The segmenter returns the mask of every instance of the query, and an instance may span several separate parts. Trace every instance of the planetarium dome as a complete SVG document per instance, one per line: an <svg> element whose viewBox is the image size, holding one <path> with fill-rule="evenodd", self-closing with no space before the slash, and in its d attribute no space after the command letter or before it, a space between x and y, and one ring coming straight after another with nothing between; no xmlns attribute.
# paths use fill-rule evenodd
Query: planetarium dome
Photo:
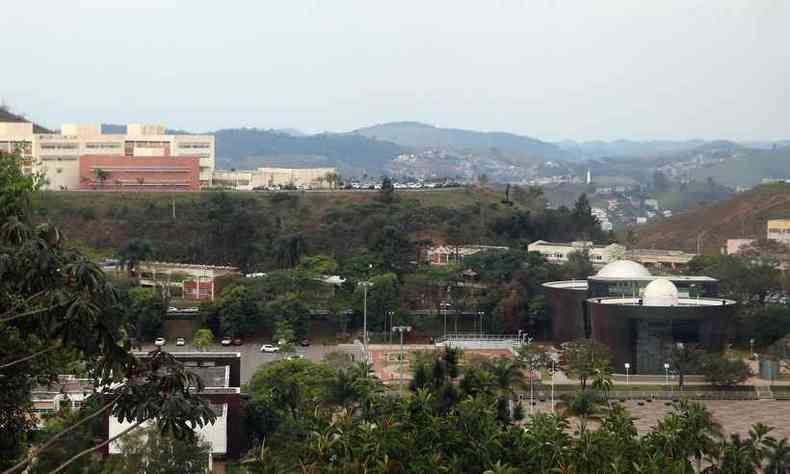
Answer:
<svg viewBox="0 0 790 474"><path fill-rule="evenodd" d="M648 306L676 306L679 302L679 293L677 288L673 282L665 278L659 278L649 283L644 289L643 298L643 305Z"/></svg>
<svg viewBox="0 0 790 474"><path fill-rule="evenodd" d="M642 265L636 262L625 260L617 260L606 265L595 275L596 277L611 278L623 278L621 279L652 277L651 273Z"/></svg>

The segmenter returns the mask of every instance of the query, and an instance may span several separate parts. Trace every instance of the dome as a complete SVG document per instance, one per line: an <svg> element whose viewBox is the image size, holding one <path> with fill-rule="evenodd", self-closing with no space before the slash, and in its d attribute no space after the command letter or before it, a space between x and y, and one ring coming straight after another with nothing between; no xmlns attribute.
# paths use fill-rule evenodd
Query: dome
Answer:
<svg viewBox="0 0 790 474"><path fill-rule="evenodd" d="M660 278L652 281L645 287L643 295L643 304L646 306L674 306L678 304L679 300L678 288L669 280L665 278Z"/></svg>
<svg viewBox="0 0 790 474"><path fill-rule="evenodd" d="M617 260L606 265L595 275L596 277L617 278L634 278L651 277L650 273L642 264L627 260Z"/></svg>

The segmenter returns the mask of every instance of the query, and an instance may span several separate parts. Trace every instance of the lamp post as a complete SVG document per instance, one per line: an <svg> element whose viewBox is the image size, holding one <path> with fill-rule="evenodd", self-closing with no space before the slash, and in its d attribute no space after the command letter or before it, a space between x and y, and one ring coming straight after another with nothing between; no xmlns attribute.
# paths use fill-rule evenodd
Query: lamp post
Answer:
<svg viewBox="0 0 790 474"><path fill-rule="evenodd" d="M369 281L364 281L357 283L363 287L363 344L366 351L368 346L367 323L367 295L368 287L372 286L372 283Z"/></svg>
<svg viewBox="0 0 790 474"><path fill-rule="evenodd" d="M394 323L393 316L394 318L394 311L389 311L388 310L387 315L389 319L389 326L390 330L388 332L388 344L392 343L391 342L391 337L392 331L391 329Z"/></svg>
<svg viewBox="0 0 790 474"><path fill-rule="evenodd" d="M400 335L400 357L399 361L400 381L399 390L402 391L403 389L403 370L404 352L404 348L403 341L404 333L407 333L411 331L411 326L392 326L392 332L398 332Z"/></svg>
<svg viewBox="0 0 790 474"><path fill-rule="evenodd" d="M754 360L754 346L755 340L754 338L750 338L750 359Z"/></svg>
<svg viewBox="0 0 790 474"><path fill-rule="evenodd" d="M449 302L441 302L440 305L442 309L443 317L443 334L446 339L447 336L447 315L450 304Z"/></svg>
<svg viewBox="0 0 790 474"><path fill-rule="evenodd" d="M551 385L551 397L552 413L556 412L555 411L555 399L554 395L555 389L555 382L556 364L556 360L553 356L552 358L552 362Z"/></svg>
<svg viewBox="0 0 790 474"><path fill-rule="evenodd" d="M631 366L630 363L626 362L624 365L624 366L626 373L626 384L628 387L629 383L629 371Z"/></svg>
<svg viewBox="0 0 790 474"><path fill-rule="evenodd" d="M478 311L479 321L479 326L480 338L482 339L483 332L483 328L482 328L484 312L480 311Z"/></svg>
<svg viewBox="0 0 790 474"><path fill-rule="evenodd" d="M666 384L668 388L671 388L669 381L669 369L670 365L667 361L667 363L664 363L665 374Z"/></svg>

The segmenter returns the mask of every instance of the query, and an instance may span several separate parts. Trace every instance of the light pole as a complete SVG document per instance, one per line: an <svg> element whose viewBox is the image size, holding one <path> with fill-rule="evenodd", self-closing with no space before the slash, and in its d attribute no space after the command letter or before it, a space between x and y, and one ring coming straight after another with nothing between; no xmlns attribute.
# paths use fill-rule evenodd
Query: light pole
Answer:
<svg viewBox="0 0 790 474"><path fill-rule="evenodd" d="M478 311L479 321L479 327L480 337L482 340L483 330L482 326L483 320L484 312L480 311Z"/></svg>
<svg viewBox="0 0 790 474"><path fill-rule="evenodd" d="M400 379L400 383L399 390L402 391L403 389L403 372L404 350L403 341L404 333L407 333L411 331L411 326L392 326L392 332L398 332L400 335L400 356L399 363Z"/></svg>
<svg viewBox="0 0 790 474"><path fill-rule="evenodd" d="M628 387L629 383L629 371L631 366L630 363L625 363L624 366L626 373L626 384Z"/></svg>
<svg viewBox="0 0 790 474"><path fill-rule="evenodd" d="M666 382L667 388L672 388L670 387L669 378L669 370L670 364L668 363L664 363L665 375Z"/></svg>
<svg viewBox="0 0 790 474"><path fill-rule="evenodd" d="M393 321L394 311L389 311L388 310L387 315L389 319L389 325L390 329L391 329L393 325ZM391 343L391 338L392 330L388 331L388 344Z"/></svg>
<svg viewBox="0 0 790 474"><path fill-rule="evenodd" d="M553 356L552 358L552 363L551 386L551 395L552 413L556 412L555 411L555 400L554 396L555 386L556 361L556 360Z"/></svg>
<svg viewBox="0 0 790 474"><path fill-rule="evenodd" d="M363 344L366 351L368 346L367 323L367 295L368 287L373 285L368 281L363 281L358 283L359 285L363 287Z"/></svg>
<svg viewBox="0 0 790 474"><path fill-rule="evenodd" d="M440 305L442 309L444 322L443 323L443 334L446 340L447 334L447 315L450 304L449 302L441 302Z"/></svg>
<svg viewBox="0 0 790 474"><path fill-rule="evenodd" d="M754 360L754 346L755 340L754 338L750 338L750 359L753 360Z"/></svg>

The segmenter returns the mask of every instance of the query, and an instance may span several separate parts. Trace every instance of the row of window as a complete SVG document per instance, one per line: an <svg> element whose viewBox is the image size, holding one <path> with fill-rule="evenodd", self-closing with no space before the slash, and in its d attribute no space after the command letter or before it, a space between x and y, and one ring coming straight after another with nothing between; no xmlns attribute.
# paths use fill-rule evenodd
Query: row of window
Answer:
<svg viewBox="0 0 790 474"><path fill-rule="evenodd" d="M79 148L79 143L42 143L39 147L43 150L75 150Z"/></svg>
<svg viewBox="0 0 790 474"><path fill-rule="evenodd" d="M211 145L208 143L179 143L179 148L190 149L206 149L210 148Z"/></svg>
<svg viewBox="0 0 790 474"><path fill-rule="evenodd" d="M773 234L790 235L790 228L784 228L780 229L774 228L769 228L768 231L769 234Z"/></svg>

